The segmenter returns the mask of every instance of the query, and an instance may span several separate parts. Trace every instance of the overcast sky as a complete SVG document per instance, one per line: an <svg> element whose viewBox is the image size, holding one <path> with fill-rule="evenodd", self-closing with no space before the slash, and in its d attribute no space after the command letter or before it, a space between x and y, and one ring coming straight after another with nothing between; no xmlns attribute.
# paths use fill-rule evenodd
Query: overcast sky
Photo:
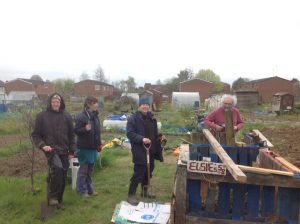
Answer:
<svg viewBox="0 0 300 224"><path fill-rule="evenodd" d="M184 0L180 1L172 0L109 0L105 1L97 0L93 1L85 0L81 1L49 0L10 0L0 2L0 80L4 81L16 78L29 78L34 74L38 74L44 79L71 78L78 82L80 74L84 71L92 76L97 66L101 65L107 78L111 81L125 79L129 76L133 76L139 85L149 82L155 83L158 79L162 81L175 76L183 69L188 68L196 72L202 69L210 69L220 76L222 81L230 83L240 77L247 77L251 79L263 78L277 75L287 79L296 78L300 79L300 4L298 0L253 0L249 1L237 0Z"/></svg>

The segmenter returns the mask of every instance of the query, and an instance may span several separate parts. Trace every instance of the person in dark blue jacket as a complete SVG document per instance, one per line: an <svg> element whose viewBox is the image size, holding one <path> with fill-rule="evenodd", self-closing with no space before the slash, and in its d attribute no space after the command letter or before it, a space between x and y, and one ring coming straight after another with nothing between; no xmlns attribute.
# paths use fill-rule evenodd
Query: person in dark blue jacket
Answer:
<svg viewBox="0 0 300 224"><path fill-rule="evenodd" d="M151 176L154 169L154 159L160 160L162 163L163 159L162 154L162 149L159 140L157 122L153 115L150 111L150 106L148 98L141 98L139 101L139 106L138 111L129 117L126 130L127 132L127 137L129 138L131 145L132 157L134 165L134 172L131 178L129 188L127 201L131 204L135 205L139 203L135 196L137 188L139 183L141 183L142 191L141 195L149 198L153 198L156 196L151 192L144 187L148 185L147 168L147 156L145 146L150 148L150 170Z"/></svg>
<svg viewBox="0 0 300 224"><path fill-rule="evenodd" d="M84 107L83 111L77 115L75 123L75 132L77 136L76 146L77 146L76 154L80 165L78 172L77 183L77 191L84 197L97 196L98 194L95 190L92 183L92 174L94 167L94 165L98 158L98 152L101 148L100 122L98 116L98 101L95 97L89 96L85 100Z"/></svg>

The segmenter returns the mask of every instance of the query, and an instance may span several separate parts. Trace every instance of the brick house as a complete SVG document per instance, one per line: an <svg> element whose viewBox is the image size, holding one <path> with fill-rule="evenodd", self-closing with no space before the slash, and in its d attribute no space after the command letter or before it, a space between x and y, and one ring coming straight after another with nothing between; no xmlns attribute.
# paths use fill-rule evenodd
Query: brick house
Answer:
<svg viewBox="0 0 300 224"><path fill-rule="evenodd" d="M212 82L204 80L197 78L192 78L194 79L187 80L179 83L179 91L182 92L199 92L200 98L200 102L204 102L205 99L209 98L213 91L214 85Z"/></svg>
<svg viewBox="0 0 300 224"><path fill-rule="evenodd" d="M272 102L273 96L275 93L280 92L286 92L290 94L293 94L293 83L290 81L286 79L275 76L273 77L266 78L254 80L241 84L241 85L239 89L240 90L246 91L244 90L253 91L258 91L259 95L259 101L265 103Z"/></svg>
<svg viewBox="0 0 300 224"><path fill-rule="evenodd" d="M180 83L179 90L181 92L199 92L201 102L205 102L203 101L208 98L213 94L224 93L230 93L230 85L226 83L222 82L220 83L223 84L223 88L219 91L214 91L214 83L209 81L197 78L192 78L194 79L187 80Z"/></svg>
<svg viewBox="0 0 300 224"><path fill-rule="evenodd" d="M46 82L37 80L25 79L19 78L6 82L4 85L5 89L5 93L8 95L11 91L33 91L38 95L49 95L55 91L55 88L53 84L49 82Z"/></svg>
<svg viewBox="0 0 300 224"><path fill-rule="evenodd" d="M294 79L290 81L293 83L293 94L295 98L295 103L300 103L300 81L296 79Z"/></svg>
<svg viewBox="0 0 300 224"><path fill-rule="evenodd" d="M114 86L100 81L94 80L84 80L74 84L74 92L75 96L88 96L101 97L99 96L106 97L113 97L114 91Z"/></svg>

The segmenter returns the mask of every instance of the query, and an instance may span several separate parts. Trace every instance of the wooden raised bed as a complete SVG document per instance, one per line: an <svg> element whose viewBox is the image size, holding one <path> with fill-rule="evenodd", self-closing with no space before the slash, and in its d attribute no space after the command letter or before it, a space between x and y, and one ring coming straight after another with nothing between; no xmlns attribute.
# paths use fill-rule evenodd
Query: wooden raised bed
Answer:
<svg viewBox="0 0 300 224"><path fill-rule="evenodd" d="M268 140L268 147L262 148L256 145L251 145L244 147L235 147L221 146L211 134L208 130L203 130L204 134L210 144L187 144L180 147L181 152L179 157L174 185L172 205L172 215L171 222L177 224L212 223L224 224L231 223L300 223L299 207L300 201L300 181L297 174L300 170L292 164L288 162L283 158L269 150L270 143ZM210 157L212 162L226 164L227 172L225 176L203 173L188 172L188 160L194 161L203 159L203 157Z"/></svg>

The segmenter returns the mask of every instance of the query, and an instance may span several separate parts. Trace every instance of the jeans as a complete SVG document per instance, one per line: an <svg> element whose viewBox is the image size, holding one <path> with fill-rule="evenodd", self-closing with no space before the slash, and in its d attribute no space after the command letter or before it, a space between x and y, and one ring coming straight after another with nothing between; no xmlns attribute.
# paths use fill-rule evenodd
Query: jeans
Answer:
<svg viewBox="0 0 300 224"><path fill-rule="evenodd" d="M78 171L77 178L77 190L81 195L86 194L91 194L94 192L94 188L92 184L92 173L94 169L94 163L90 164L81 164Z"/></svg>

